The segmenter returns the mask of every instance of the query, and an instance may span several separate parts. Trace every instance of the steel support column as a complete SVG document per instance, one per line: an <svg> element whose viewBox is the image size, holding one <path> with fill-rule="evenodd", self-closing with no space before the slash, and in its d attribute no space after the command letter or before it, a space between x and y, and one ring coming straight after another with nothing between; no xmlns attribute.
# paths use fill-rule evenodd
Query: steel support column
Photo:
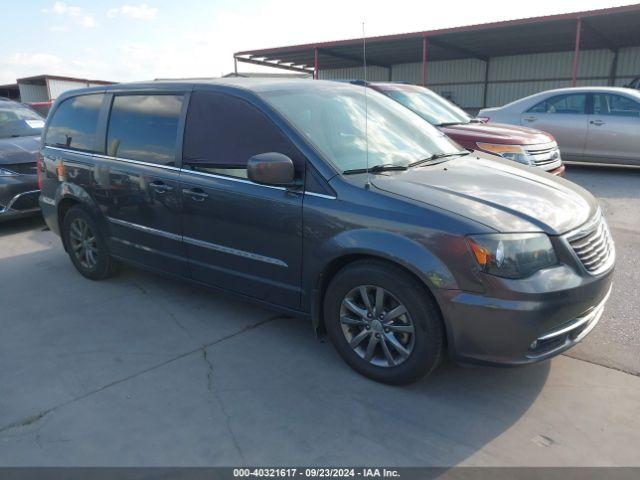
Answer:
<svg viewBox="0 0 640 480"><path fill-rule="evenodd" d="M422 86L426 86L426 66L427 56L428 42L428 38L425 34L423 37L422 48Z"/></svg>
<svg viewBox="0 0 640 480"><path fill-rule="evenodd" d="M318 79L318 47L314 48L314 62L313 79L316 80Z"/></svg>
<svg viewBox="0 0 640 480"><path fill-rule="evenodd" d="M574 53L573 65L572 76L572 86L575 87L577 82L577 77L579 64L580 46L581 31L582 23L582 19L578 17L576 24L575 46Z"/></svg>
<svg viewBox="0 0 640 480"><path fill-rule="evenodd" d="M485 74L484 78L483 99L483 108L487 107L488 90L489 82L489 66L490 58L485 59Z"/></svg>
<svg viewBox="0 0 640 480"><path fill-rule="evenodd" d="M614 52L614 54L611 65L608 84L611 86L615 86L617 73L618 58L619 54L619 50L617 48Z"/></svg>

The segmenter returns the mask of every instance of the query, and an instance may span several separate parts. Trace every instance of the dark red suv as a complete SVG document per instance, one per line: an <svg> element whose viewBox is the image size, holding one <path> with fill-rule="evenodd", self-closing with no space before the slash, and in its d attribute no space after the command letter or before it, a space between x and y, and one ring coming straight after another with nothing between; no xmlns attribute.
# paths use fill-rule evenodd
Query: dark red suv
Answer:
<svg viewBox="0 0 640 480"><path fill-rule="evenodd" d="M515 161L522 164L538 167L552 174L563 175L565 170L558 146L553 136L548 133L524 127L502 124L486 124L474 119L461 109L425 87L406 84L369 82L369 87L393 99L416 113L468 150L480 151ZM360 85L364 82L352 82Z"/></svg>

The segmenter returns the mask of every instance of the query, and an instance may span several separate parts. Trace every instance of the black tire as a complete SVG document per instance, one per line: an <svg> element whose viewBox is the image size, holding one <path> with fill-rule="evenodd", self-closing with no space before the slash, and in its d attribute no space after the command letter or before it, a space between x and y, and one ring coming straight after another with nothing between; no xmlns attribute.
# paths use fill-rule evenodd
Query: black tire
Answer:
<svg viewBox="0 0 640 480"><path fill-rule="evenodd" d="M445 342L442 318L433 298L424 285L402 269L390 263L374 260L362 260L350 264L334 276L325 293L323 309L325 326L329 336L341 357L355 370L365 376L383 383L399 385L412 383L430 374L441 362ZM345 335L350 335L352 327L361 333L364 327L346 325L348 333L344 333L341 315L345 313L343 301L352 292L357 290L360 285L377 292L376 287L381 287L408 312L408 316L403 318L413 326L411 352L396 364L391 363L384 358L377 360L389 352L388 341L384 351L381 340L375 340L379 345L374 347L379 356L373 361L387 362L387 365L373 364L351 347ZM376 338L388 339L390 334L381 332ZM368 323L367 331L373 332L372 324ZM374 328L380 329L379 322ZM391 332L392 335L404 335Z"/></svg>
<svg viewBox="0 0 640 480"><path fill-rule="evenodd" d="M76 269L85 277L92 280L102 280L114 275L117 270L118 262L112 258L109 252L105 241L92 215L79 204L70 208L65 215L62 224L62 236L65 247L70 258ZM96 261L90 262L87 261L87 257L80 255L74 247L77 242L73 237L72 229L79 224L86 225L91 238L95 239L92 243L93 259Z"/></svg>

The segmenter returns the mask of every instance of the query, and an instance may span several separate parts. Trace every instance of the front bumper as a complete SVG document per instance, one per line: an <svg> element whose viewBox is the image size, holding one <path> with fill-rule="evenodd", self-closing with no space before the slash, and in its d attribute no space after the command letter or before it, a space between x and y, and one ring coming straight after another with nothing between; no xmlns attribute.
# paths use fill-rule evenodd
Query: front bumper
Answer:
<svg viewBox="0 0 640 480"><path fill-rule="evenodd" d="M445 292L440 302L446 322L450 355L455 360L463 362L510 365L520 365L532 363L550 358L570 348L584 338L593 328L600 319L611 289L612 270L595 281L562 291L537 294L525 294L517 299L492 298L479 294L453 290Z"/></svg>
<svg viewBox="0 0 640 480"><path fill-rule="evenodd" d="M529 347L530 352L527 357L533 360L547 358L567 349L587 336L596 325L600 319L604 311L605 304L609 297L611 290L605 296L596 306L592 308L583 315L564 324L552 331L544 334L536 339Z"/></svg>
<svg viewBox="0 0 640 480"><path fill-rule="evenodd" d="M38 214L40 210L38 199L40 192L38 188L37 179L37 175L16 175L0 177L0 221L5 220L24 217Z"/></svg>
<svg viewBox="0 0 640 480"><path fill-rule="evenodd" d="M561 166L552 170L548 171L548 173L559 176L564 177L566 169L564 164L561 165Z"/></svg>

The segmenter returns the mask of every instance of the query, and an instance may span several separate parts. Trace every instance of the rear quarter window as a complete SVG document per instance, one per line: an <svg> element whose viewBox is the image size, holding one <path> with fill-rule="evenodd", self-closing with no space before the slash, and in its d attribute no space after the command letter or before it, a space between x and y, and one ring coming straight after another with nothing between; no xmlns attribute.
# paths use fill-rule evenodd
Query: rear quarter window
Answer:
<svg viewBox="0 0 640 480"><path fill-rule="evenodd" d="M103 94L89 94L70 98L63 101L54 112L45 134L45 144L50 146L59 147L88 152L96 152L96 133L99 114L104 96Z"/></svg>

